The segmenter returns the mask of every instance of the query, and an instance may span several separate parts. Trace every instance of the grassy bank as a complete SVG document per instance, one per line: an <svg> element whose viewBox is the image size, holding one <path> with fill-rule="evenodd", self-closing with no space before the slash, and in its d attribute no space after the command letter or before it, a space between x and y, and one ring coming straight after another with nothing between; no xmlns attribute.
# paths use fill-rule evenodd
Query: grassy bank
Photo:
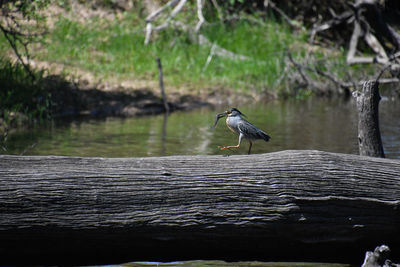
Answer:
<svg viewBox="0 0 400 267"><path fill-rule="evenodd" d="M145 13L142 9L131 9L127 11L114 13L110 16L91 16L81 19L70 9L66 8L57 15L52 14L48 34L43 36L40 43L32 46L31 53L35 61L45 62L62 66L62 75L80 77L76 70L90 73L96 81L112 81L117 84L126 81L153 81L157 88L158 71L155 59L161 57L163 65L165 82L168 88L179 88L179 92L190 94L201 92L211 93L223 89L235 93L274 98L293 96L306 96L313 93L306 88L294 89L285 76L288 72L288 60L285 56L285 50L290 48L294 59L300 62L309 55L310 47L307 42L308 35L305 29L292 30L288 25L272 16L261 18L255 14L251 17L245 16L222 23L217 18L207 17L208 23L203 26L200 33L208 38L213 43L224 49L248 58L244 60L222 57L210 54L212 49L211 45L200 45L192 41L188 33L171 28L155 34L148 45L144 45ZM314 58L328 58L332 69L341 75L346 73L344 54L312 47ZM4 38L0 38L0 51L3 55L10 54ZM198 19L189 17L194 13L190 11L179 15L187 18L178 18L190 23ZM14 77L23 86L25 79L21 71L15 69L20 74ZM37 102L26 104L19 109L29 108ZM41 103L40 110L48 107L48 103ZM0 68L11 69L5 63ZM3 75L0 79L7 80L7 75ZM45 99L42 97L33 97L33 99ZM323 62L319 68L324 69ZM83 5L82 8L91 8Z"/></svg>
<svg viewBox="0 0 400 267"><path fill-rule="evenodd" d="M207 63L211 48L191 43L188 34L171 29L161 32L148 46L144 45L144 19L131 11L124 14L116 20L105 22L98 18L93 18L84 24L64 18L60 18L42 48L35 52L36 56L41 60L56 62L90 71L102 78L107 79L113 78L118 80L131 79L157 79L157 68L155 62L155 57L161 57L163 64L167 83L174 86L191 88L216 87L227 87L237 90L269 91L274 94L275 82L284 69L283 54L285 48L296 43L301 44L306 40L304 34L293 34L287 26L272 20L262 26L253 24L245 20L226 24L216 23L204 27L202 33L213 42L222 47L237 54L246 56L249 60L240 60L215 56Z"/></svg>

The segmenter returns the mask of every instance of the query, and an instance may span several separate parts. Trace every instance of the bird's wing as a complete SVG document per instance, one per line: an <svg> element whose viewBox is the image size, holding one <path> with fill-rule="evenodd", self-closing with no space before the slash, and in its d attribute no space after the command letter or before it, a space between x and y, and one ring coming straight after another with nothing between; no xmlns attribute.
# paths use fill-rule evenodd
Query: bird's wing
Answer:
<svg viewBox="0 0 400 267"><path fill-rule="evenodd" d="M238 125L238 128L240 132L241 133L248 139L263 139L266 141L270 140L270 136L263 131L259 129L255 126L246 120L242 120Z"/></svg>
<svg viewBox="0 0 400 267"><path fill-rule="evenodd" d="M258 130L255 126L246 120L243 119L242 121L238 123L238 128L240 133L241 133L247 138L253 139L255 137L254 134L256 134Z"/></svg>

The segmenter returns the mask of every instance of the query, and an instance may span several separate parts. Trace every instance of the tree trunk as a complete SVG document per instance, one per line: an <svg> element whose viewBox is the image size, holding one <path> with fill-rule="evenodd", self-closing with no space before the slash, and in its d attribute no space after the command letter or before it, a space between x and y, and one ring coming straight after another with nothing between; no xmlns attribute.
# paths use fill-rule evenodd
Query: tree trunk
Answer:
<svg viewBox="0 0 400 267"><path fill-rule="evenodd" d="M115 263L138 260L163 261L194 259L343 262L361 265L364 252L380 244L387 244L394 251L400 251L400 161L395 160L313 151L284 151L266 154L231 156L185 156L142 158L93 158L38 156L0 156L0 258L2 264L71 264L75 265Z"/></svg>
<svg viewBox="0 0 400 267"><path fill-rule="evenodd" d="M365 82L361 91L355 94L356 98L358 113L358 133L359 149L360 155L366 156L379 157L385 157L381 139L379 124L379 103L380 99L379 90L379 83L372 81Z"/></svg>

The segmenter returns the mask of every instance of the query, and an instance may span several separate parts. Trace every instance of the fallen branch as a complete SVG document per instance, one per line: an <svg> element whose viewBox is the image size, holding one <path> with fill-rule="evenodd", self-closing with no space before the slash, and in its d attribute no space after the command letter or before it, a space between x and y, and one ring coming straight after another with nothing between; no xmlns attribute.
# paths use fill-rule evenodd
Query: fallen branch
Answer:
<svg viewBox="0 0 400 267"><path fill-rule="evenodd" d="M202 26L206 21L203 15L203 0L197 0L197 15L199 20L194 28L179 21L173 21L173 18L181 11L183 7L187 0L179 0L179 4L177 0L173 0L168 2L168 3L151 14L146 18L146 27L145 42L146 46L150 41L151 35L154 31L160 31L165 29L172 25L177 28L189 34L190 38L193 42L196 42L200 45L206 45L212 47L212 54L210 59L215 55L225 58L229 58L235 60L248 60L249 58L243 55L239 55L221 47L214 43L209 40L208 38L201 34L199 32ZM164 23L154 27L152 23L159 15L174 5L176 5L172 12L167 18ZM207 60L208 64L209 64L209 60Z"/></svg>
<svg viewBox="0 0 400 267"><path fill-rule="evenodd" d="M163 12L167 9L177 4L179 0L170 0L169 2L146 17L145 21L147 22L145 23L150 23L156 18Z"/></svg>
<svg viewBox="0 0 400 267"><path fill-rule="evenodd" d="M331 20L327 21L322 24L318 25L314 25L310 35L310 43L313 43L316 35L321 32L331 29L345 23L346 24L350 24L354 19L354 15L353 11L348 10L339 15L332 14L335 16Z"/></svg>
<svg viewBox="0 0 400 267"><path fill-rule="evenodd" d="M318 93L327 93L325 89L324 91L319 84L308 76L305 71L317 74L322 77L330 81L338 88L343 89L342 93L349 95L350 91L354 90L359 86L363 86L366 81L362 80L357 82L353 81L347 82L348 81L343 81L334 75L326 71L324 71L320 68L316 66L312 67L300 63L295 61L289 51L286 52L287 56L289 60L293 65L296 69L303 81L303 85L301 86L308 87ZM398 78L381 78L383 72L394 66L390 64L383 68L375 80L380 84L399 83L400 79Z"/></svg>
<svg viewBox="0 0 400 267"><path fill-rule="evenodd" d="M392 54L400 49L400 34L393 29L385 19L382 13L384 9L382 6L383 1L358 0L354 5L349 3L351 10L348 10L337 16L332 10L331 13L333 18L322 24L314 26L310 36L310 42L314 41L316 35L321 32L334 29L334 28L344 24L349 24L353 21L353 31L349 43L349 48L346 59L347 64L354 64L377 63L387 65L391 60ZM357 46L361 38L374 52L376 56L357 56ZM395 48L395 52L393 49L389 49L384 43L390 42Z"/></svg>
<svg viewBox="0 0 400 267"><path fill-rule="evenodd" d="M168 9L176 5L176 6L169 16L166 20L166 21L162 26L161 24L161 28L166 27L171 19L180 11L186 1L187 0L172 0L160 8L149 15L146 19L146 29L145 42L146 46L149 43L153 28L152 22L162 13Z"/></svg>

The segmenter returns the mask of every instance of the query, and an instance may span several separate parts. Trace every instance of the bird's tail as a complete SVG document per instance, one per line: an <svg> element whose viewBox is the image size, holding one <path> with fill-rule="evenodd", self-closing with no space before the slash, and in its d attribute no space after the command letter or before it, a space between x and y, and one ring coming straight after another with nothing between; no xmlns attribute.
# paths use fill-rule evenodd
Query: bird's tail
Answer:
<svg viewBox="0 0 400 267"><path fill-rule="evenodd" d="M267 134L265 132L261 132L260 134L261 138L265 140L267 143L269 141L271 137Z"/></svg>

